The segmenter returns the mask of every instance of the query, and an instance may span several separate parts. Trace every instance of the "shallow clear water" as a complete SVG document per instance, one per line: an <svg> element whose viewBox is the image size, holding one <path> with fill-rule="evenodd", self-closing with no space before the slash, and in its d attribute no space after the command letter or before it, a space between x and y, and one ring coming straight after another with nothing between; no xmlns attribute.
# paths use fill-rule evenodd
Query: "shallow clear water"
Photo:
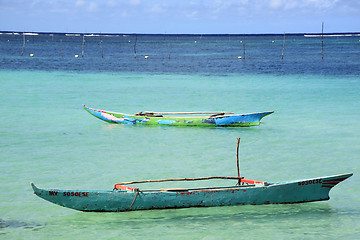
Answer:
<svg viewBox="0 0 360 240"><path fill-rule="evenodd" d="M319 49L311 56L311 46L320 39L295 37L293 44L286 45L285 60L281 60L281 36L273 43L270 36L246 38L246 61L238 60L237 56L242 54L242 45L238 46L240 40L226 37L203 38L195 43L192 36L164 40L162 36L139 36L137 58L133 58L133 42L119 54L114 50L119 42L111 38L103 40L103 47L111 50L102 58L88 50L92 42L96 47L97 40L87 40L84 59L75 59L71 52L76 48L81 55L81 38L67 39L68 47L63 43L63 59L54 49L52 38L36 37L29 41L25 56L21 57L22 37L10 40L1 35L0 78L0 123L0 238L11 239L80 239L231 239L243 237L254 239L274 238L281 239L358 238L360 230L360 199L359 186L360 127L358 123L360 100L360 72L359 43L357 38L328 39L326 43L331 45L322 61ZM236 137L241 137L241 175L248 178L274 182L351 172L355 175L332 189L329 201L323 202L289 205L244 206L163 210L116 213L83 213L53 205L33 195L29 183L33 182L43 188L98 189L112 189L113 183L135 180L223 175L236 176ZM275 114L265 117L259 127L247 128L193 128L151 127L107 124L93 117L82 109L82 103L92 107L129 113L147 110L160 111L232 111L240 113L275 110ZM233 182L212 181L195 183L169 183L161 187L178 187L233 184ZM273 57L271 44L277 44L277 56ZM28 57L32 46L37 50L34 58ZM171 42L172 58L168 60L168 42ZM159 184L147 184L140 188L159 187ZM143 55L150 55L146 61Z"/></svg>

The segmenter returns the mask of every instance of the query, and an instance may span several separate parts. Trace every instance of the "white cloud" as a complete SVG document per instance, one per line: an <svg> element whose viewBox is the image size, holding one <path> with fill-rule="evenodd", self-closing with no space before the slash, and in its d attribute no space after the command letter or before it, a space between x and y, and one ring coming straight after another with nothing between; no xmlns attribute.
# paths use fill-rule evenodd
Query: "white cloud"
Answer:
<svg viewBox="0 0 360 240"><path fill-rule="evenodd" d="M87 8L88 11L92 12L97 10L98 8L98 7L97 3L93 2L90 2L90 3Z"/></svg>
<svg viewBox="0 0 360 240"><path fill-rule="evenodd" d="M32 1L30 6L33 7L34 7L38 4L39 4L40 1L39 0L35 0L33 1Z"/></svg>
<svg viewBox="0 0 360 240"><path fill-rule="evenodd" d="M197 10L193 10L195 11L185 13L185 16L188 18L193 19L197 19L198 18L198 14L199 14Z"/></svg>
<svg viewBox="0 0 360 240"><path fill-rule="evenodd" d="M275 9L277 9L281 7L282 5L283 7L283 3L282 0L271 0L269 4L270 8Z"/></svg>
<svg viewBox="0 0 360 240"><path fill-rule="evenodd" d="M304 5L305 5L309 7L324 8L329 8L333 7L337 4L338 0L303 0Z"/></svg>
<svg viewBox="0 0 360 240"><path fill-rule="evenodd" d="M75 4L75 7L79 8L84 9L90 12L93 12L98 10L98 4L94 1L90 1L92 2L81 0L77 0Z"/></svg>
<svg viewBox="0 0 360 240"><path fill-rule="evenodd" d="M139 0L131 0L128 2L132 5L139 5L141 1Z"/></svg>
<svg viewBox="0 0 360 240"><path fill-rule="evenodd" d="M298 7L298 2L296 1L286 1L285 5L284 3L284 8L285 10L289 10L294 9Z"/></svg>
<svg viewBox="0 0 360 240"><path fill-rule="evenodd" d="M230 5L232 5L232 2L230 1L225 1L225 2L221 0L215 0L213 4L212 3L211 7L213 11L211 11L215 14L220 12L229 8Z"/></svg>
<svg viewBox="0 0 360 240"><path fill-rule="evenodd" d="M76 7L79 7L84 6L86 2L83 0L77 0L75 4Z"/></svg>
<svg viewBox="0 0 360 240"><path fill-rule="evenodd" d="M118 5L117 4L116 0L108 0L106 4L106 5L110 7L114 7Z"/></svg>
<svg viewBox="0 0 360 240"><path fill-rule="evenodd" d="M152 13L158 14L166 12L166 9L162 6L158 5L154 5L154 6L150 8L147 10L145 11Z"/></svg>

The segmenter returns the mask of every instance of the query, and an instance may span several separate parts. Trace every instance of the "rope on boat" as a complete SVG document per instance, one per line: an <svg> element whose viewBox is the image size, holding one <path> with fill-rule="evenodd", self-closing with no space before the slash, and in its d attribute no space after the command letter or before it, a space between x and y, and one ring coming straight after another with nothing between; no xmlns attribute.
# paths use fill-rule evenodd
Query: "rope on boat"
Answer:
<svg viewBox="0 0 360 240"><path fill-rule="evenodd" d="M136 194L130 206L128 206L130 207L126 209L126 211L130 210L133 205L134 204L136 199L140 192L140 190L138 189L134 190L136 191Z"/></svg>

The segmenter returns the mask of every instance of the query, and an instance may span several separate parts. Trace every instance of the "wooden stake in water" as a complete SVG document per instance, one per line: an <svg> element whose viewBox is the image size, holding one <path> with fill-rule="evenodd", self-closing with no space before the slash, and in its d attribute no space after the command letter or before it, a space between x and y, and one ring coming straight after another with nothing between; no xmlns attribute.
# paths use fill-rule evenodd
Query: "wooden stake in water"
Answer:
<svg viewBox="0 0 360 240"><path fill-rule="evenodd" d="M84 57L84 48L85 40L85 36L83 33L83 37L82 48L82 57Z"/></svg>
<svg viewBox="0 0 360 240"><path fill-rule="evenodd" d="M101 55L103 59L103 51L102 44L102 40L100 40L100 43Z"/></svg>
<svg viewBox="0 0 360 240"><path fill-rule="evenodd" d="M25 47L25 35L23 31L23 46L21 56L23 56Z"/></svg>
<svg viewBox="0 0 360 240"><path fill-rule="evenodd" d="M134 57L136 60L136 48L137 38L137 34L136 37L134 45Z"/></svg>
<svg viewBox="0 0 360 240"><path fill-rule="evenodd" d="M323 59L323 34L324 26L324 22L322 22L322 61Z"/></svg>
<svg viewBox="0 0 360 240"><path fill-rule="evenodd" d="M243 46L243 59L245 59L245 37L244 35Z"/></svg>
<svg viewBox="0 0 360 240"><path fill-rule="evenodd" d="M62 44L62 40L60 40L61 53L61 57L63 57L63 53Z"/></svg>
<svg viewBox="0 0 360 240"><path fill-rule="evenodd" d="M285 31L284 33L283 45L282 56L282 60L284 57L284 53L285 39Z"/></svg>
<svg viewBox="0 0 360 240"><path fill-rule="evenodd" d="M170 60L170 42L169 45L169 53L168 57Z"/></svg>
<svg viewBox="0 0 360 240"><path fill-rule="evenodd" d="M237 161L237 168L238 180L238 184L239 186L241 182L240 175L240 170L239 155L239 150L240 138L237 138L237 155L236 153Z"/></svg>

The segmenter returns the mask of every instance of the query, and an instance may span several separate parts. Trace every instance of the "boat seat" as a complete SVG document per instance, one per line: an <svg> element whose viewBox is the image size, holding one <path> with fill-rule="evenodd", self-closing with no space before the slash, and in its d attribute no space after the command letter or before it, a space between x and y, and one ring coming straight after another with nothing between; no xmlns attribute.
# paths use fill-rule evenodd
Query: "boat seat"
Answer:
<svg viewBox="0 0 360 240"><path fill-rule="evenodd" d="M218 113L216 114L210 115L210 118L213 118L219 116L225 115L225 113Z"/></svg>
<svg viewBox="0 0 360 240"><path fill-rule="evenodd" d="M163 117L163 115L150 112L138 112L140 113L136 113L135 116L139 116L152 117Z"/></svg>
<svg viewBox="0 0 360 240"><path fill-rule="evenodd" d="M113 191L114 190L122 190L127 191L138 192L139 190L139 189L135 187L131 187L119 184L115 184L114 187Z"/></svg>

